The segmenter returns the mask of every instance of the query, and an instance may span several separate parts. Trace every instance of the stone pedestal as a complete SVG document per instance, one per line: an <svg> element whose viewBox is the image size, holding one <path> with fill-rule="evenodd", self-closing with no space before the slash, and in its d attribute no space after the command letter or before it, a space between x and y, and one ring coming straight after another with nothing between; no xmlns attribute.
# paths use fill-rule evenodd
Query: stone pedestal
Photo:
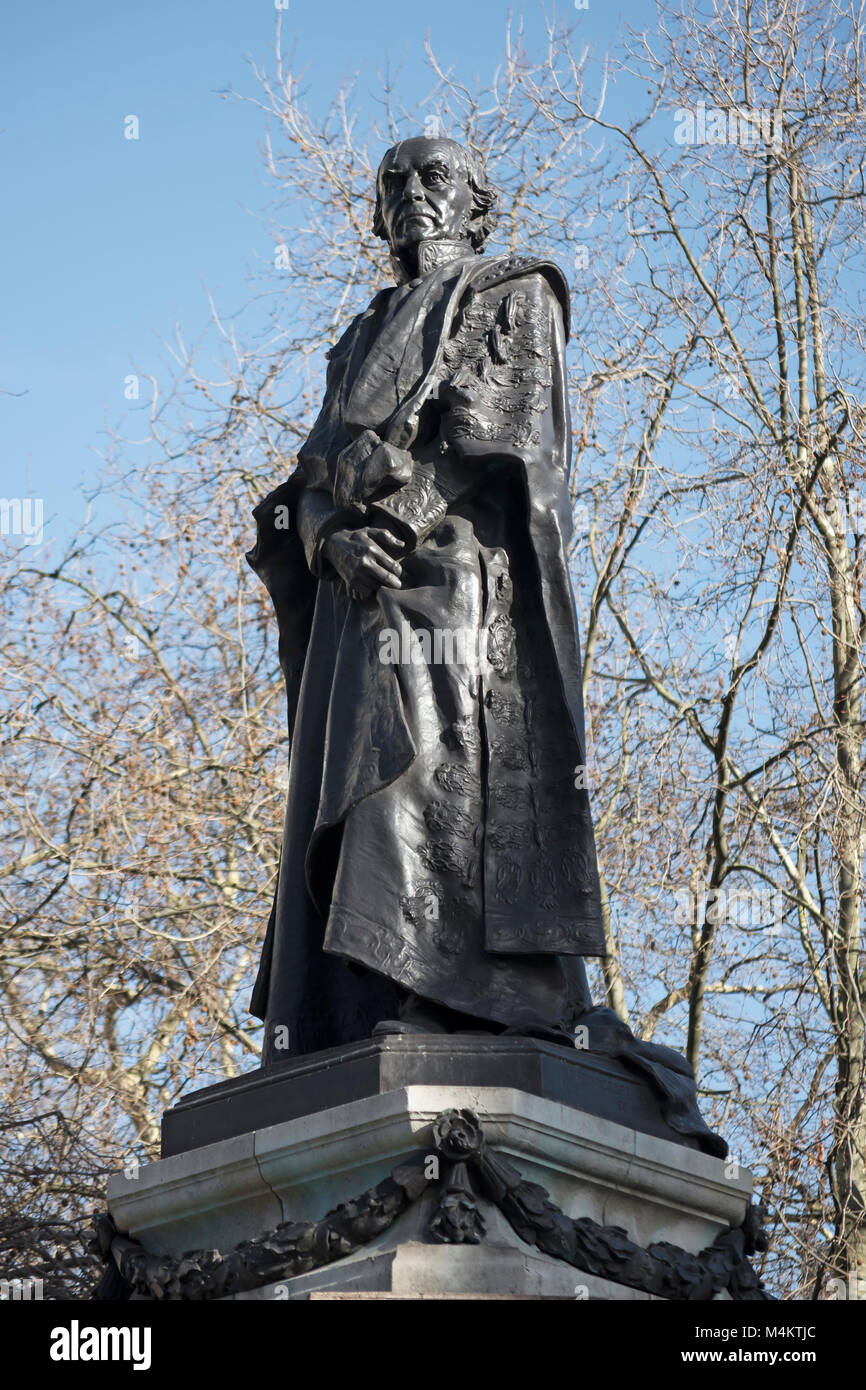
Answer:
<svg viewBox="0 0 866 1390"><path fill-rule="evenodd" d="M541 1185L567 1216L587 1216L606 1226L621 1226L641 1246L664 1240L695 1254L743 1218L751 1190L751 1175L686 1145L536 1092L544 1062L557 1072L556 1048L540 1044L523 1049L524 1085L410 1084L381 1089L383 1056L399 1068L418 1060L418 1050L374 1048L378 1082L357 1098L243 1129L248 1120L292 1108L290 1075L263 1075L201 1093L167 1116L168 1144L182 1142L179 1114L184 1110L195 1145L140 1170L136 1179L112 1178L108 1206L117 1225L151 1252L175 1255L194 1248L227 1250L284 1222L314 1220L377 1184L401 1163L426 1153L437 1171L430 1124L445 1110L472 1110L480 1120L489 1147L507 1158L524 1178ZM429 1231L440 1193L432 1180L429 1189L386 1230L352 1255L309 1273L234 1295L240 1299L307 1299L328 1297L645 1299L650 1295L582 1272L524 1242L493 1203L478 1199L486 1234L480 1244L441 1244ZM242 1130L212 1142L212 1125L221 1106ZM596 1107L618 1104L614 1086L605 1098L602 1074L591 1068ZM502 1064L488 1052L478 1059L467 1043L461 1065L488 1067ZM332 1076L326 1100L351 1080ZM454 1039L424 1039L425 1045L449 1043L453 1053ZM588 1068L575 1063L585 1080Z"/></svg>
<svg viewBox="0 0 866 1390"><path fill-rule="evenodd" d="M407 1087L511 1088L561 1103L675 1143L697 1148L698 1140L676 1132L663 1118L658 1097L645 1077L598 1051L580 1050L529 1038L459 1034L388 1036L308 1055L191 1093L165 1114L162 1124L162 1157L166 1157L237 1135Z"/></svg>

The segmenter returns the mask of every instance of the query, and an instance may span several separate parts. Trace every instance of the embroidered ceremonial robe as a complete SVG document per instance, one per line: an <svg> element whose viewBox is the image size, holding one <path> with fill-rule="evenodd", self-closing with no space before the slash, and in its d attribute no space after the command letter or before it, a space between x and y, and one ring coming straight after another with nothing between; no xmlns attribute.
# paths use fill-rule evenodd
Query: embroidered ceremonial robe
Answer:
<svg viewBox="0 0 866 1390"><path fill-rule="evenodd" d="M519 256L485 257L464 253L376 296L330 352L324 406L289 479L255 509L259 537L249 560L270 591L279 621L281 662L286 679L290 738L289 783L279 878L251 1008L267 1022L265 1062L365 1038L378 1020L395 1015L398 986L493 1024L568 1026L590 1006L581 956L605 954L599 886L586 779L579 639L568 570L570 431L563 359L568 328L568 286L554 264ZM404 540L401 587L354 598L327 564L322 547L334 529L385 524ZM348 448L368 431L411 459L411 477L377 501L347 505L342 470Z"/></svg>

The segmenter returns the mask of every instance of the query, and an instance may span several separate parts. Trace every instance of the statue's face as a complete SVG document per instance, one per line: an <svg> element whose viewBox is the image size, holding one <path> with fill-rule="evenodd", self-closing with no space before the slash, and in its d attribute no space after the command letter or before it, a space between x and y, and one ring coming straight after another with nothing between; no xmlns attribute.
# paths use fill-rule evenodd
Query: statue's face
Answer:
<svg viewBox="0 0 866 1390"><path fill-rule="evenodd" d="M388 158L379 173L379 191L381 212L390 248L396 256L427 240L468 240L468 225L473 202L472 191L467 181L458 147L447 140L416 138L402 142Z"/></svg>

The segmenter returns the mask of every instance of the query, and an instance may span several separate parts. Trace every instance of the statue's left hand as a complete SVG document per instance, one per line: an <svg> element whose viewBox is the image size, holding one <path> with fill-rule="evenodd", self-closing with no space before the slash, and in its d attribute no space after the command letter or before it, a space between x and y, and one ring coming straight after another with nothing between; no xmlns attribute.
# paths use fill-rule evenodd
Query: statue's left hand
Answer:
<svg viewBox="0 0 866 1390"><path fill-rule="evenodd" d="M381 586L401 588L401 565L395 556L403 552L405 544L386 528L368 526L355 529L344 528L334 531L325 542L322 551L323 558L331 565L344 582L351 596L358 599L368 598Z"/></svg>

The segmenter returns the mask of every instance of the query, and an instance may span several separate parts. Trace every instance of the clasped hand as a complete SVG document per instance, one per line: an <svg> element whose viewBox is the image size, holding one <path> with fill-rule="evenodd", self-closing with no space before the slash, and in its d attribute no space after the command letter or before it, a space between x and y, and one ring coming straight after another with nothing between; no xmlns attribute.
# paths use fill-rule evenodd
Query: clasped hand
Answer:
<svg viewBox="0 0 866 1390"><path fill-rule="evenodd" d="M395 557L404 553L405 543L384 527L365 526L356 529L344 528L334 531L322 545L322 555L343 580L351 597L361 599L368 598L382 586L393 588L401 588L401 565Z"/></svg>

